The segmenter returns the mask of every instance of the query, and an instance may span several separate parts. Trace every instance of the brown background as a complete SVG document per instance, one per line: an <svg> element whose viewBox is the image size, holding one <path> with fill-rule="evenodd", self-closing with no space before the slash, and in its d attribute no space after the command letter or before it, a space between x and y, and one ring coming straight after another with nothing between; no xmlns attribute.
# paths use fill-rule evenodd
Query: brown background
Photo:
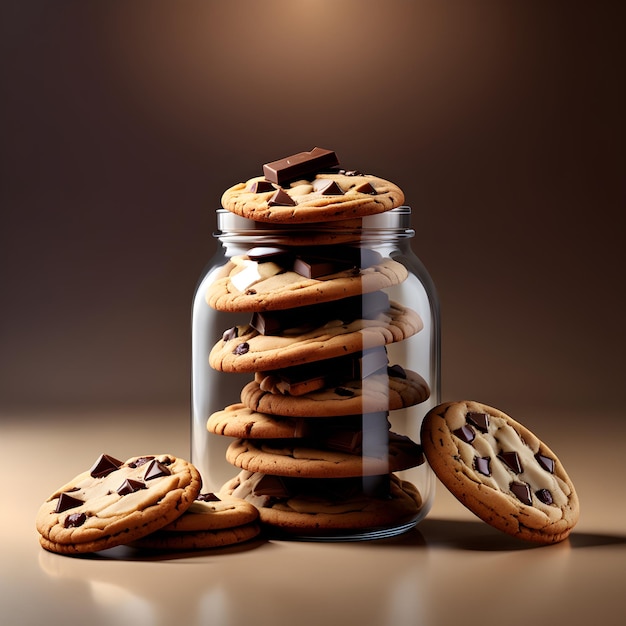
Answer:
<svg viewBox="0 0 626 626"><path fill-rule="evenodd" d="M403 188L415 214L415 248L436 281L443 309L443 398L474 398L514 411L531 408L592 411L621 408L624 370L624 110L624 4L619 2L544 2L301 0L170 2L5 2L0 7L1 84L0 363L0 408L157 405L183 406L188 403L191 299L196 281L213 250L214 211L224 188L260 172L261 163L317 146L335 149L345 167L364 169L392 179Z"/></svg>

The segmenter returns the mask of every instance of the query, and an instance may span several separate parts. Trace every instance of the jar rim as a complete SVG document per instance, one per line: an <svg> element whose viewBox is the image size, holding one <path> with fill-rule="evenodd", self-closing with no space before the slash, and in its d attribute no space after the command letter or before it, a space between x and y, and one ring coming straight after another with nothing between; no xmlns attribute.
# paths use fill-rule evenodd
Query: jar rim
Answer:
<svg viewBox="0 0 626 626"><path fill-rule="evenodd" d="M241 216L222 208L216 210L218 230L214 234L215 238L229 234L246 235L275 234L284 234L288 232L317 232L348 233L360 232L367 233L387 233L396 237L413 237L415 233L411 226L411 207L404 205L385 212L356 219L360 222L358 226L354 225L355 219L333 222L334 221L315 223L277 224L255 221Z"/></svg>

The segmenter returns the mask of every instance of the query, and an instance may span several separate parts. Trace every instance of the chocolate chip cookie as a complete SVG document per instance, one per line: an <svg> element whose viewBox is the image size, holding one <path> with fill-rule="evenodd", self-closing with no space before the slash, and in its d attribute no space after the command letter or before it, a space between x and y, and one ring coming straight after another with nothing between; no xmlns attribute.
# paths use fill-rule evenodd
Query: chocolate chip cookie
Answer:
<svg viewBox="0 0 626 626"><path fill-rule="evenodd" d="M370 533L378 528L384 534L385 528L405 525L409 528L415 525L421 514L423 505L422 497L414 485L393 475L352 478L312 479L303 479L275 476L243 470L220 490L253 503L259 509L260 519L268 532L291 536L319 538L330 535L334 539L341 537L342 533L353 539L359 531Z"/></svg>
<svg viewBox="0 0 626 626"><path fill-rule="evenodd" d="M445 403L434 408L425 416L421 431L421 442L428 462L444 485L469 509L479 517L499 530L520 538L540 543L551 543L561 541L569 535L579 516L579 502L574 486L554 452L526 428L498 409L473 401Z"/></svg>
<svg viewBox="0 0 626 626"><path fill-rule="evenodd" d="M241 499L224 494L204 493L199 495L193 503L180 517L161 529L131 542L132 547L154 550L194 550L224 547L250 540L260 535L260 527L258 523L258 511L253 505Z"/></svg>
<svg viewBox="0 0 626 626"><path fill-rule="evenodd" d="M251 220L281 224L308 223L319 223L363 217L391 210L404 202L404 194L398 186L391 182L376 176L364 174L355 170L338 169L339 162L334 152L320 148L315 148L309 152L303 152L263 165L264 175L255 177L235 185L224 192L221 201L224 208L236 214Z"/></svg>
<svg viewBox="0 0 626 626"><path fill-rule="evenodd" d="M402 264L389 258L383 258L375 251L353 246L330 245L314 247L265 246L253 248L245 255L233 256L216 280L211 285L206 296L208 304L217 310L250 312L292 308L348 297L380 290L400 283L406 279L408 272Z"/></svg>
<svg viewBox="0 0 626 626"><path fill-rule="evenodd" d="M196 468L187 461L168 454L134 457L123 462L103 453L89 471L82 473L52 494L41 507L35 520L42 547L50 551L65 554L73 554L93 552L124 544L149 534L171 523L190 507L200 492L201 478Z"/></svg>
<svg viewBox="0 0 626 626"><path fill-rule="evenodd" d="M209 355L209 363L214 369L227 372L253 372L261 370L272 370L345 355L403 340L419 332L423 327L423 322L416 312L388 299L384 292L378 291L353 298L346 298L339 301L280 311L254 313L249 325L238 325L224 331L222 338L215 344Z"/></svg>

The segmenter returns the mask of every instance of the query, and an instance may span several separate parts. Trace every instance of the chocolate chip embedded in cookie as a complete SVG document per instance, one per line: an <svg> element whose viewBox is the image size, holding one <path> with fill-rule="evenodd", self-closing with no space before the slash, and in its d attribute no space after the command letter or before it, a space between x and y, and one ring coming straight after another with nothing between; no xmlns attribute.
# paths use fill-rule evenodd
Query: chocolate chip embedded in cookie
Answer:
<svg viewBox="0 0 626 626"><path fill-rule="evenodd" d="M579 516L579 501L573 485L556 455L530 431L499 410L477 402L466 401L446 403L433 408L424 419L421 432L421 441L427 460L443 484L469 509L486 522L508 534L539 543L551 543L561 541L569 535Z"/></svg>
<svg viewBox="0 0 626 626"><path fill-rule="evenodd" d="M37 513L36 524L42 546L49 551L67 554L94 552L123 544L148 534L168 524L181 515L193 502L200 492L201 480L198 470L187 461L168 454L132 457L124 463L108 455L102 455L90 470L83 472L51 495Z"/></svg>
<svg viewBox="0 0 626 626"><path fill-rule="evenodd" d="M375 176L363 174L354 170L339 170L337 157L332 151L316 148L310 152L299 153L264 165L264 176L255 177L231 187L222 195L222 205L225 209L249 219L261 222L290 224L299 223L319 223L357 218L384 212L400 206L404 201L404 194L398 186L391 182Z"/></svg>

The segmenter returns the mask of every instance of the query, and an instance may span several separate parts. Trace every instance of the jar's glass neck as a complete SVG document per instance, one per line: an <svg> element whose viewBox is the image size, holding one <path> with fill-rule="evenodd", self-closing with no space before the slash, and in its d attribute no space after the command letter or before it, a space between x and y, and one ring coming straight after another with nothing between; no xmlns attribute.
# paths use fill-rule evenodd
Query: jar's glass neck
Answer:
<svg viewBox="0 0 626 626"><path fill-rule="evenodd" d="M242 244L264 242L270 242L296 245L300 242L316 241L329 243L336 242L380 243L412 238L416 233L411 227L411 207L402 206L380 214L349 220L310 224L270 224L247 219L223 209L217 209L217 231L213 234L224 243Z"/></svg>

